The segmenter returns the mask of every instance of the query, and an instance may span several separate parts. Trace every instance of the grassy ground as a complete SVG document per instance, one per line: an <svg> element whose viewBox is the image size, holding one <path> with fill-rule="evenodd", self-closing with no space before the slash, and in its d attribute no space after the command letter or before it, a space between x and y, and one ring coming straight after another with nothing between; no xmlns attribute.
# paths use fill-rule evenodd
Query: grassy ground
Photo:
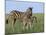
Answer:
<svg viewBox="0 0 46 35"><path fill-rule="evenodd" d="M44 32L44 14L34 14L32 15L37 17L37 23L33 23L33 28L30 29L30 27L27 31L26 28L23 32L22 27L21 21L20 23L17 19L15 26L14 24L14 32L12 31L13 29L12 28L12 24L6 24L5 26L6 30L5 28L5 33L8 33L6 34L11 33L30 33L34 32L32 33L39 32ZM10 26L9 27L9 25L10 25Z"/></svg>

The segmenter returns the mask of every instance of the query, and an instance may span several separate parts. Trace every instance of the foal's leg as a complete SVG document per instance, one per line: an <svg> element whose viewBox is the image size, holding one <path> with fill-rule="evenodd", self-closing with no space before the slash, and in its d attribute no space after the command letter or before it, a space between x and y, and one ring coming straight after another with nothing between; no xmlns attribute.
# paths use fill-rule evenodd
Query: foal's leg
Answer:
<svg viewBox="0 0 46 35"><path fill-rule="evenodd" d="M29 23L30 29L32 25L30 21Z"/></svg>

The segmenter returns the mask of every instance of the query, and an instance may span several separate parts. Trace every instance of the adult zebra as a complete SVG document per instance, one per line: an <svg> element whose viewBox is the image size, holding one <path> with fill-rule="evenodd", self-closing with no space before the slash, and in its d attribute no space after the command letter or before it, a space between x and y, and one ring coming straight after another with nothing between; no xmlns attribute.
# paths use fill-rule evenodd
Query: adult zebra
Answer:
<svg viewBox="0 0 46 35"><path fill-rule="evenodd" d="M29 24L31 28L31 20L32 12L32 8L29 8L25 11L27 12L22 12L15 10L11 11L9 14L8 19L6 19L8 23L7 24L10 22L11 22L13 30L14 32L14 27L13 27L17 19L20 19L18 20L22 21L23 27L24 30L24 27L28 28L28 24Z"/></svg>

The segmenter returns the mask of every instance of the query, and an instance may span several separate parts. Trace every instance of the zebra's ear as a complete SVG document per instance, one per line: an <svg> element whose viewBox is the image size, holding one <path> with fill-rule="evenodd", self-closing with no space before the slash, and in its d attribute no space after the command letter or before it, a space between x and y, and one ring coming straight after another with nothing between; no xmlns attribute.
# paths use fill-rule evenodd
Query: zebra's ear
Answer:
<svg viewBox="0 0 46 35"><path fill-rule="evenodd" d="M30 7L29 8L32 12L33 7Z"/></svg>

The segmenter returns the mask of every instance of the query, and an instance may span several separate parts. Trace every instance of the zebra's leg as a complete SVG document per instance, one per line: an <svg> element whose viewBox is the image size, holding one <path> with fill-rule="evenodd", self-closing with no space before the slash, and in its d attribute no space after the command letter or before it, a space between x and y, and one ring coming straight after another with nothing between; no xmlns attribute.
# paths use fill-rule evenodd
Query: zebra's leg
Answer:
<svg viewBox="0 0 46 35"><path fill-rule="evenodd" d="M14 33L14 19L12 19L12 29Z"/></svg>
<svg viewBox="0 0 46 35"><path fill-rule="evenodd" d="M13 32L15 30L14 27L15 27L16 19L14 19L13 22Z"/></svg>
<svg viewBox="0 0 46 35"><path fill-rule="evenodd" d="M17 19L14 19L14 23L12 24L15 24L16 20Z"/></svg>
<svg viewBox="0 0 46 35"><path fill-rule="evenodd" d="M25 24L26 30L28 30L28 23Z"/></svg>
<svg viewBox="0 0 46 35"><path fill-rule="evenodd" d="M16 19L17 18L13 19L12 23L13 33L15 29L14 28L16 20Z"/></svg>
<svg viewBox="0 0 46 35"><path fill-rule="evenodd" d="M28 22L29 24L30 29L31 28L32 24L31 22L32 21Z"/></svg>
<svg viewBox="0 0 46 35"><path fill-rule="evenodd" d="M25 26L26 22L24 21L23 21L23 30L25 30Z"/></svg>

